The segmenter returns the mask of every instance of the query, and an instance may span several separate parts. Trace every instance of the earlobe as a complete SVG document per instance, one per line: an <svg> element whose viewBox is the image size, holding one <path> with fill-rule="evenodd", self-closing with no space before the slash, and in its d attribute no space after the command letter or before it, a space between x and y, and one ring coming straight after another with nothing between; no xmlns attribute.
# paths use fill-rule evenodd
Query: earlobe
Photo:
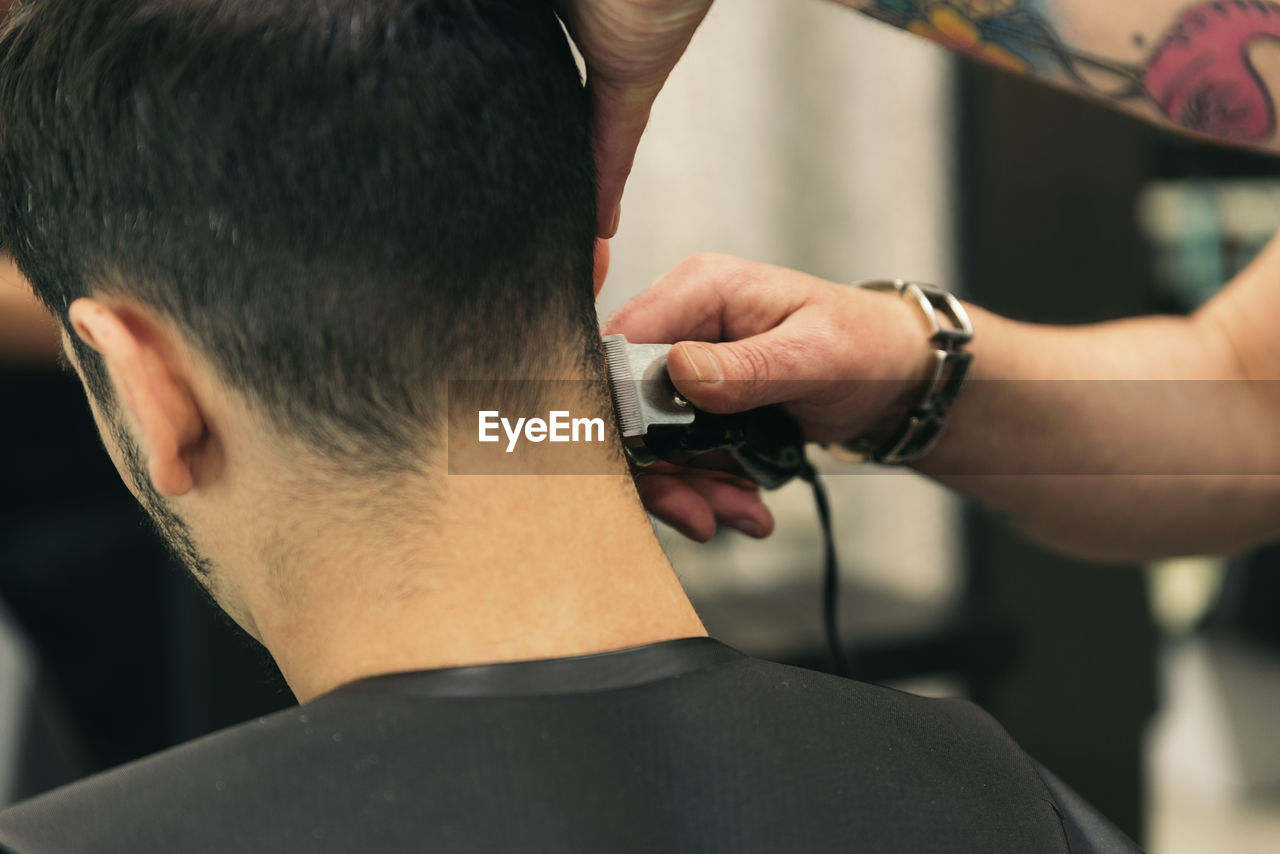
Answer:
<svg viewBox="0 0 1280 854"><path fill-rule="evenodd" d="M597 238L595 243L593 276L594 280L594 295L598 299L608 274L611 258L611 252L609 240L604 238Z"/></svg>
<svg viewBox="0 0 1280 854"><path fill-rule="evenodd" d="M148 461L151 480L161 494L173 496L185 494L195 486L194 458L206 434L206 425L193 397L183 368L175 356L176 349L163 327L152 318L138 311L111 308L94 299L78 299L69 308L69 319L77 335L101 356L119 399L120 406L133 420Z"/></svg>

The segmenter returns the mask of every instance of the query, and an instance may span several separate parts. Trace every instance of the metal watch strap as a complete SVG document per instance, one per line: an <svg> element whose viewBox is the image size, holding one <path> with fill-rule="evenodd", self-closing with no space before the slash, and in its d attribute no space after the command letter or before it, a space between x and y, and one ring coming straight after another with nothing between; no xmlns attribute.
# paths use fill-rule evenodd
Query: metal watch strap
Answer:
<svg viewBox="0 0 1280 854"><path fill-rule="evenodd" d="M957 398L969 373L973 358L972 354L961 349L973 339L973 327L963 305L950 293L934 286L900 280L876 280L858 283L858 287L894 293L920 307L930 328L928 340L934 347L934 368L918 404L910 410L905 421L889 440L874 445L867 439L856 439L846 447L880 464L899 465L909 463L923 456L936 444L945 427L947 412Z"/></svg>

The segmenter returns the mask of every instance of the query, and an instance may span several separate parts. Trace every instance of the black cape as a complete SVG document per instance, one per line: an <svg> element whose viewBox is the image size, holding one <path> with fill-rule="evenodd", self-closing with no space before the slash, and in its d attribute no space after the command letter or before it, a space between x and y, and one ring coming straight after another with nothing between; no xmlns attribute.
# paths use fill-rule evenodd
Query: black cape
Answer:
<svg viewBox="0 0 1280 854"><path fill-rule="evenodd" d="M178 854L370 852L698 852L812 852L1034 854L1137 851L1133 844L1021 751L995 721L968 701L923 699L896 691L749 658L710 638L668 642L591 656L397 674L354 682L302 706L232 728L26 802L0 813L0 844L15 854Z"/></svg>

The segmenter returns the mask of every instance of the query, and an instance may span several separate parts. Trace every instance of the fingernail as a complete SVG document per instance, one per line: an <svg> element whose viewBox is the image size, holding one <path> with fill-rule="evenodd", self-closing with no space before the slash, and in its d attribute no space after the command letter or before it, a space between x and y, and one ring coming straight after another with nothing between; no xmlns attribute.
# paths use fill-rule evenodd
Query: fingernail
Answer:
<svg viewBox="0 0 1280 854"><path fill-rule="evenodd" d="M611 237L617 233L620 224L621 208L620 204L615 207L612 218L609 237Z"/></svg>
<svg viewBox="0 0 1280 854"><path fill-rule="evenodd" d="M762 534L762 527L755 519L748 517L737 518L728 523L734 528L746 534L755 538L760 538Z"/></svg>
<svg viewBox="0 0 1280 854"><path fill-rule="evenodd" d="M722 382L723 376L718 360L710 348L699 345L685 344L682 351L697 382L703 385L714 385Z"/></svg>

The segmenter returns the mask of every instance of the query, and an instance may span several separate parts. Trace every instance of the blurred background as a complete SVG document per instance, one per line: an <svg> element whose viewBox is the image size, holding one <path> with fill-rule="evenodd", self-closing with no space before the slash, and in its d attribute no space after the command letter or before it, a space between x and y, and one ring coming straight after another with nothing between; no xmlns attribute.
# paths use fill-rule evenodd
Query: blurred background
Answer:
<svg viewBox="0 0 1280 854"><path fill-rule="evenodd" d="M709 249L783 265L841 282L888 276L935 282L997 311L1027 320L1078 323L1144 313L1189 311L1213 293L1280 227L1280 160L1197 146L1071 97L956 60L925 42L820 1L736 0L715 6L658 103L629 187L600 313L604 317L690 253ZM1280 851L1280 735L1273 723L1280 698L1280 551L1126 566L1086 564L1041 551L989 515L912 473L854 466L819 456L831 490L843 576L842 625L857 677L927 694L968 696L992 712L1021 744L1155 854ZM30 334L0 342L0 444L7 452L0 488L0 805L293 702L266 654L220 615L159 547L100 448L78 385L52 365L51 333L34 318ZM713 634L751 654L820 669L829 668L820 623L821 544L810 494L800 485L770 495L779 530L763 544L729 533L702 547L661 531L674 563ZM0 267L0 311L21 312L21 284Z"/></svg>

